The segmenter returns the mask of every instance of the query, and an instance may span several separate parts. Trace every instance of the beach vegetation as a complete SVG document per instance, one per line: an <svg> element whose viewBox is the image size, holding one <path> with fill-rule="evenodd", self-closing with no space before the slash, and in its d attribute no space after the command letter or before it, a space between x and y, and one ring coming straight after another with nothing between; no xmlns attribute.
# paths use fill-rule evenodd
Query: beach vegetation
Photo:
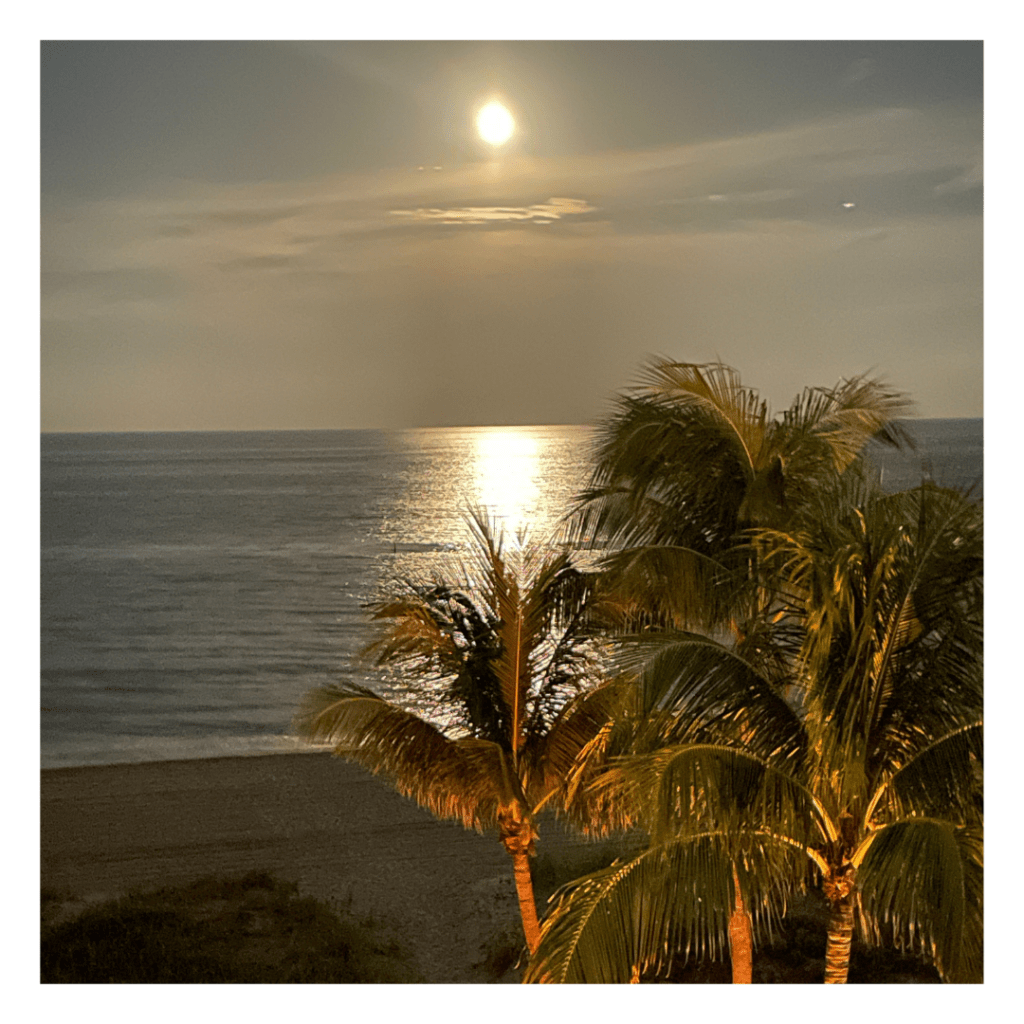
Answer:
<svg viewBox="0 0 1024 1024"><path fill-rule="evenodd" d="M392 928L383 922L299 894L296 885L259 871L236 877L206 877L188 885L141 892L93 906L69 920L43 925L41 947L41 982L47 984L348 983L402 983L422 980ZM51 893L46 900L51 911L59 900Z"/></svg>

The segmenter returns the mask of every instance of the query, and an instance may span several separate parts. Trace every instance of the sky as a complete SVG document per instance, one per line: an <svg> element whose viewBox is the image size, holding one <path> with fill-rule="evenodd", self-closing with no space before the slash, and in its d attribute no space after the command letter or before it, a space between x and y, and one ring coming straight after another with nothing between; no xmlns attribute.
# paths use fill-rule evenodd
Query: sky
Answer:
<svg viewBox="0 0 1024 1024"><path fill-rule="evenodd" d="M180 42L43 42L41 53L41 291L40 412L43 431L294 429L593 422L652 356L729 363L780 412L803 388L869 373L910 394L921 417L983 414L982 42ZM501 100L517 122L508 144L489 146L475 132L475 112L489 99Z"/></svg>

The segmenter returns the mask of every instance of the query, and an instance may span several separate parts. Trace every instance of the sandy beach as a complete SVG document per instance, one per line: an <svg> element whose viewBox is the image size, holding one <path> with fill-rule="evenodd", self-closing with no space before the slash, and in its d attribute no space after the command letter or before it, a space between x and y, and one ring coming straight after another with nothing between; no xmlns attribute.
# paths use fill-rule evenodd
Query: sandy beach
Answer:
<svg viewBox="0 0 1024 1024"><path fill-rule="evenodd" d="M468 832L456 823L440 822L364 770L320 752L44 770L41 774L41 886L83 902L189 882L207 875L231 875L261 869L298 884L302 893L351 905L353 913L372 913L396 925L423 977L434 984L484 981L476 968L486 938L519 920L509 860L495 836ZM581 843L552 820L542 823L540 849L552 852Z"/></svg>

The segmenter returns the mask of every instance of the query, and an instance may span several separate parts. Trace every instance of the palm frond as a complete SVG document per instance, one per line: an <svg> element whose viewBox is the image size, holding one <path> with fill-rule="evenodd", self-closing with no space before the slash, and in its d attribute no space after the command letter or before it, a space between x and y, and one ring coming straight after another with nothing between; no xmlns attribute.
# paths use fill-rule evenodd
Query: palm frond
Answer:
<svg viewBox="0 0 1024 1024"><path fill-rule="evenodd" d="M634 680L623 676L616 676L580 693L564 704L548 728L529 746L530 776L544 779L538 786L546 795L554 789L565 788L571 775L579 769L581 760L599 736L626 713L635 688Z"/></svg>
<svg viewBox="0 0 1024 1024"><path fill-rule="evenodd" d="M669 623L679 628L702 628L713 630L738 618L745 618L753 599L756 584L744 565L737 567L736 560L677 545L662 544L628 548L605 555L600 564L610 598L618 603L623 619Z"/></svg>
<svg viewBox="0 0 1024 1024"><path fill-rule="evenodd" d="M753 389L743 386L738 373L722 363L695 364L676 362L661 358L650 361L641 374L641 381L633 392L675 412L694 409L718 424L752 474L761 462L768 421L768 405Z"/></svg>
<svg viewBox="0 0 1024 1024"><path fill-rule="evenodd" d="M765 406L754 393L741 387L728 367L653 362L648 368L649 381L620 398L617 412L597 439L590 487L575 509L578 518L577 537L598 532L628 545L672 543L696 548L723 543L736 532L736 513L754 473L765 430Z"/></svg>
<svg viewBox="0 0 1024 1024"><path fill-rule="evenodd" d="M294 724L299 735L312 742L334 744L334 754L388 778L402 795L408 796L440 818L458 819L465 827L482 830L495 825L498 806L522 796L507 779L513 777L504 766L505 754L497 744L474 739L455 740L445 736L439 729L408 711L389 702L365 688L352 683L316 689L307 694Z"/></svg>
<svg viewBox="0 0 1024 1024"><path fill-rule="evenodd" d="M779 420L771 420L767 404L726 365L681 363L662 358L647 363L638 385L620 397L617 409L597 439L591 483L576 505L575 538L602 536L616 545L672 544L710 550L727 545L743 524L773 525L798 509L814 495L815 488L842 474L859 458L871 438L898 445L910 444L909 436L897 419L910 408L904 396L875 380L858 377L829 389L808 389Z"/></svg>
<svg viewBox="0 0 1024 1024"><path fill-rule="evenodd" d="M793 859L794 853L765 836L755 840L744 858L734 861L721 833L711 832L675 839L571 883L553 897L554 907L545 918L540 946L532 958L523 980L534 983L622 983L630 981L636 969L649 974L667 970L677 958L718 959L727 955L729 918L734 906L734 867L739 879L744 902L752 916L756 936L763 935L784 911L786 888L778 882L792 874L777 869L779 857Z"/></svg>
<svg viewBox="0 0 1024 1024"><path fill-rule="evenodd" d="M889 824L872 835L857 871L862 931L869 942L893 941L897 946L931 958L943 979L950 982L981 981L982 964L982 888L983 852L980 831L931 818L909 818Z"/></svg>
<svg viewBox="0 0 1024 1024"><path fill-rule="evenodd" d="M804 511L802 525L792 531L759 530L755 538L763 568L781 581L787 616L802 624L806 640L799 664L803 680L813 680L817 721L828 730L836 764L844 762L854 747L869 750L876 766L890 760L922 727L933 736L950 726L977 716L980 710L981 602L980 517L963 497L929 488L899 496L882 495L853 476L823 489L814 507Z"/></svg>
<svg viewBox="0 0 1024 1024"><path fill-rule="evenodd" d="M569 771L578 753L606 723L609 712L600 696L588 701L584 697L603 677L604 642L595 626L603 598L597 574L579 571L569 552L530 543L525 535L506 547L504 532L483 510L471 508L465 513L471 541L459 556L446 559L427 575L398 577L386 584L381 597L368 607L384 628L365 653L390 672L406 710L446 719L446 737L438 730L422 732L426 753L440 742L467 732L469 738L458 742L463 757L470 739L482 740L505 753L505 759L492 765L492 790L513 790L523 807L552 800L565 779L556 780L557 773ZM357 713L356 690L333 689L309 696L310 701L337 705L328 716L320 705L319 730L350 730L360 725L359 713L375 721L382 739L374 744L371 729L356 749L363 763L389 772L412 760L403 751L415 747L418 726L402 716L400 706L386 712L380 699L368 690L358 691L362 710ZM459 795L461 786L444 774L422 791L424 806L441 806L432 791L450 783ZM500 777L510 767L517 781L511 788Z"/></svg>
<svg viewBox="0 0 1024 1024"><path fill-rule="evenodd" d="M737 744L705 741L681 743L642 754L632 754L613 759L591 785L591 790L608 804L627 806L654 843L712 828L721 829L727 843L734 841L745 850L750 834L764 827L803 850L830 838L830 822L812 790L798 776L793 764L762 757Z"/></svg>
<svg viewBox="0 0 1024 1024"><path fill-rule="evenodd" d="M966 823L976 815L980 788L980 774L983 761L983 723L978 721L953 729L937 739L922 731L915 737L917 749L906 760L889 765L881 780L868 812L869 821L877 812L882 820L895 820L913 814L924 815L942 813L943 817Z"/></svg>
<svg viewBox="0 0 1024 1024"><path fill-rule="evenodd" d="M634 746L662 745L701 737L710 738L731 737L763 755L778 758L796 757L802 746L802 728L799 719L761 666L745 657L741 650L700 634L676 631L622 638L611 660L620 670L638 673L642 711L649 720L636 734Z"/></svg>
<svg viewBox="0 0 1024 1024"><path fill-rule="evenodd" d="M821 482L829 476L844 473L861 454L871 439L891 447L913 447L912 437L900 420L911 412L912 406L905 394L888 388L882 381L860 376L839 383L833 388L808 388L796 399L784 415L780 425L780 436L775 439L787 458L796 455L802 460L801 475Z"/></svg>

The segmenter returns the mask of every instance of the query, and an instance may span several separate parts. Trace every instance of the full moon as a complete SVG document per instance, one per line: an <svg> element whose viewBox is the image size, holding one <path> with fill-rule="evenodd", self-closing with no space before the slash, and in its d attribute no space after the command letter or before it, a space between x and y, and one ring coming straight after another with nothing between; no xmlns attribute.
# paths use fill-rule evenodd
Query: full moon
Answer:
<svg viewBox="0 0 1024 1024"><path fill-rule="evenodd" d="M515 129L515 123L509 111L500 102L492 101L481 108L477 115L476 122L478 131L482 139L493 146L501 145L509 139Z"/></svg>

